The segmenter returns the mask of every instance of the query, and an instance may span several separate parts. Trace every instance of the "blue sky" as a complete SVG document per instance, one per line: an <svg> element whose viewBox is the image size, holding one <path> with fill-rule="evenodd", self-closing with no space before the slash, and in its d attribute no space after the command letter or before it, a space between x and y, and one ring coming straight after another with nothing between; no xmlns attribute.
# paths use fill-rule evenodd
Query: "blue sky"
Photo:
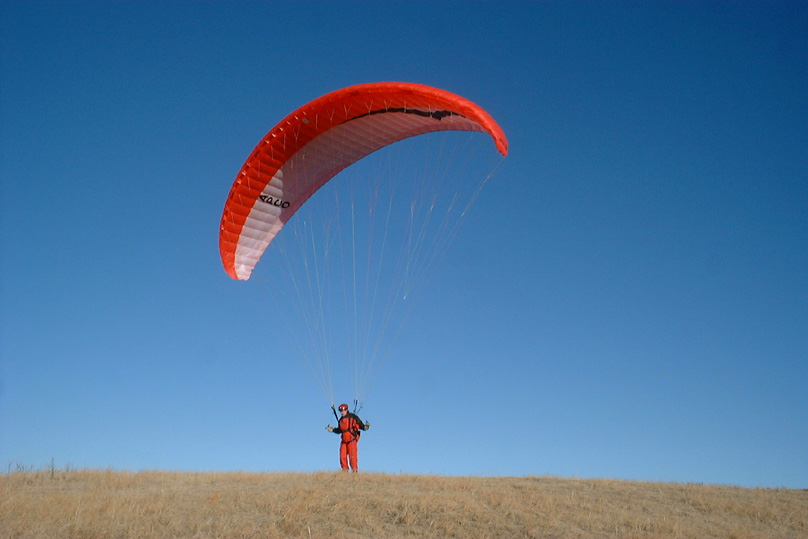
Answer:
<svg viewBox="0 0 808 539"><path fill-rule="evenodd" d="M457 93L485 107L508 134L511 150L429 283L366 401L362 416L375 426L360 442L360 462L366 471L460 475L548 475L808 488L808 89L808 4L801 2L352 3L10 2L0 8L0 464L127 469L305 471L334 470L339 443L323 429L331 412L286 341L259 311L258 288L226 277L218 256L218 224L230 184L252 148L275 123L301 104L345 85L388 80L424 83Z"/></svg>

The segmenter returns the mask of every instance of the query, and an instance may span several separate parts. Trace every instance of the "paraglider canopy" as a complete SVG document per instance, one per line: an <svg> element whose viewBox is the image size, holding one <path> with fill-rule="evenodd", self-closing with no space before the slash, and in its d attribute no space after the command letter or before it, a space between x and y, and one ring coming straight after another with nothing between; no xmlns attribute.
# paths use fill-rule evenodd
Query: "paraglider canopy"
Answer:
<svg viewBox="0 0 808 539"><path fill-rule="evenodd" d="M352 86L327 94L300 107L275 126L257 145L239 172L229 194L221 220L219 241L221 258L226 271L233 279L247 280L264 251L291 216L324 184L344 168L383 147L406 138L437 131L476 131L489 133L502 156L507 155L508 143L502 130L486 111L470 101L446 91L419 84L384 82Z"/></svg>

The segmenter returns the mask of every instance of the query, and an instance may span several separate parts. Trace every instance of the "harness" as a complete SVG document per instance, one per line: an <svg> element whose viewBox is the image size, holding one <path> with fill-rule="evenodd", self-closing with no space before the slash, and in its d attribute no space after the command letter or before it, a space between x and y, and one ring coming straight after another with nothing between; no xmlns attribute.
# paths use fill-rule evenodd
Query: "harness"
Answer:
<svg viewBox="0 0 808 539"><path fill-rule="evenodd" d="M348 431L352 436L351 440L345 441L340 440L342 444L349 444L356 441L360 438L361 434L359 429L356 423L356 419L349 417L345 418L353 421L353 425Z"/></svg>
<svg viewBox="0 0 808 539"><path fill-rule="evenodd" d="M354 437L347 442L341 440L341 444L348 444L358 440L361 436L361 432L356 423L358 418L348 418L346 415L346 419L353 419L354 426L347 431ZM339 426L342 419L338 414L336 409L334 405L332 404L331 408L337 421L337 426L342 430ZM354 401L355 407L354 412L350 414L355 416L357 410L357 406L361 408L361 404L356 400Z"/></svg>

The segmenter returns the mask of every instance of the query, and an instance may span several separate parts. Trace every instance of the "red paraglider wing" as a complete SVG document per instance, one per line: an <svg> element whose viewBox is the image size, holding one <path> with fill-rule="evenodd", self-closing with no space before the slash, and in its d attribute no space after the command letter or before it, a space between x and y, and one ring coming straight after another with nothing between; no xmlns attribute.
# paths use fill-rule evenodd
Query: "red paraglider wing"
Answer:
<svg viewBox="0 0 808 539"><path fill-rule="evenodd" d="M348 87L325 95L299 108L274 127L255 148L236 177L225 205L220 227L220 253L225 270L232 278L246 280L270 242L301 205L326 182L344 168L383 147L399 140L430 132L452 130L485 132L491 135L499 152L507 156L508 144L502 129L481 107L461 97L446 91L422 85L405 83L373 83Z"/></svg>

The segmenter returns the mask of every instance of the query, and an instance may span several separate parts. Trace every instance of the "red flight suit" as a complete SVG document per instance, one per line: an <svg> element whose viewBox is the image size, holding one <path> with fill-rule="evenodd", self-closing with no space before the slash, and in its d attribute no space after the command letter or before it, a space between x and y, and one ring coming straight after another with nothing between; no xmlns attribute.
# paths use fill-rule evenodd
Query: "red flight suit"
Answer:
<svg viewBox="0 0 808 539"><path fill-rule="evenodd" d="M362 430L367 430L366 426L357 415L349 412L345 416L340 418L338 425L332 432L337 434L341 434L340 457L340 463L341 469L346 471L350 468L354 471L358 471L358 465L357 446Z"/></svg>

